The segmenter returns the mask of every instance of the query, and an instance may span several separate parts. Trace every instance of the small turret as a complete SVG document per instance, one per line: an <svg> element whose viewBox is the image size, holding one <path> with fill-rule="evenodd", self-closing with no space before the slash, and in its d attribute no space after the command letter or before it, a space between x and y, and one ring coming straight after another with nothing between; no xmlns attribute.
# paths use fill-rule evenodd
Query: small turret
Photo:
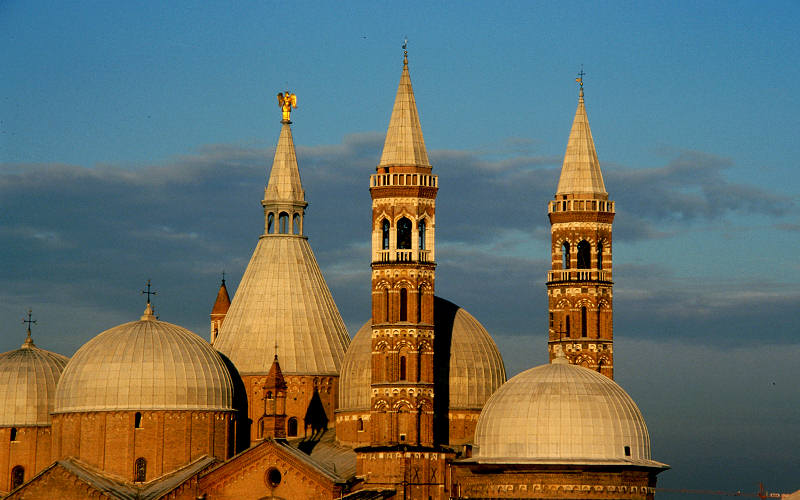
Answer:
<svg viewBox="0 0 800 500"><path fill-rule="evenodd" d="M210 315L210 342L213 344L221 327L231 303L225 282L224 273L223 275L218 293Z"/></svg>

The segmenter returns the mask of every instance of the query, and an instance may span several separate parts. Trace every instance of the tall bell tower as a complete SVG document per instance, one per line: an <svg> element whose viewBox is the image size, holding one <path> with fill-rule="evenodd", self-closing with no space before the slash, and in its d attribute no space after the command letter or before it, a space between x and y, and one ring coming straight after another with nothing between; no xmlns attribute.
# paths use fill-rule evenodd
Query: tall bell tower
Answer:
<svg viewBox="0 0 800 500"><path fill-rule="evenodd" d="M452 455L451 451L439 448L434 423L434 315L433 311L435 272L435 206L438 184L427 155L408 69L408 55L404 49L403 68L380 163L369 181L372 204L372 260L371 264L372 322L372 356L371 373L370 446L356 449L358 473L368 486L395 488L398 498L445 498L445 458Z"/></svg>
<svg viewBox="0 0 800 500"><path fill-rule="evenodd" d="M583 86L583 70L577 80L580 85L579 100L568 142L555 198L548 205L548 213L551 225L551 269L548 273L547 282L549 309L549 354L551 361L560 349L571 363L588 367L613 379L613 327L612 226L616 208L606 192L585 108Z"/></svg>

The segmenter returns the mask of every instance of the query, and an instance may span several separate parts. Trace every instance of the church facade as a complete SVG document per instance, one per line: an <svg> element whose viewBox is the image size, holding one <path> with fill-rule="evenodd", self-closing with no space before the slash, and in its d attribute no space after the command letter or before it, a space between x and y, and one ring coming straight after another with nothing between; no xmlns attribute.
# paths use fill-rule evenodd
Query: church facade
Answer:
<svg viewBox="0 0 800 500"><path fill-rule="evenodd" d="M582 86L556 193L547 210L552 230L552 267L547 276L550 364L531 368L508 381L498 347L478 320L458 305L436 295L436 198L441 184L427 155L406 53L380 162L368 179L371 198L371 317L351 340L315 258L304 229L306 202L291 129L291 114L298 98L289 92L278 96L283 115L278 143L263 198L264 228L232 301L223 279L210 315L210 343L182 327L157 319L149 300L141 318L106 330L82 346L71 359L37 348L29 335L21 349L0 355L0 489L9 499L60 498L289 499L398 499L511 498L653 499L657 474L668 467L651 459L649 437L644 419L632 399L613 380L611 236L615 208L606 191L586 113ZM37 390L20 391L23 383Z"/></svg>

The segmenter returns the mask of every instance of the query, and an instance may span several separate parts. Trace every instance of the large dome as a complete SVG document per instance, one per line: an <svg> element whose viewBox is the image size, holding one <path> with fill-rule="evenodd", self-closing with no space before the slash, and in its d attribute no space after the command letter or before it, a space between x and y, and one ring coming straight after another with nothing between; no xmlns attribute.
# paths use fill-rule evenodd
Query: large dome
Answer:
<svg viewBox="0 0 800 500"><path fill-rule="evenodd" d="M505 382L506 378L503 360L493 340L483 326L467 311L444 299L435 296L434 301L435 335L436 344L449 339L449 365L437 367L437 374L449 375L449 409L480 409L493 392ZM352 341L342 364L339 387L339 411L370 409L371 359L371 320L361 327ZM435 393L443 394L447 389Z"/></svg>
<svg viewBox="0 0 800 500"><path fill-rule="evenodd" d="M20 349L0 354L0 426L46 426L51 424L50 414L52 411L57 382L68 361L67 357L36 347L28 337Z"/></svg>
<svg viewBox="0 0 800 500"><path fill-rule="evenodd" d="M514 377L501 387L487 402L479 418L476 431L476 460L517 463L629 463L654 466L664 465L651 461L649 434L643 416L630 396L614 381L590 369L570 364L563 358L556 358L553 363L532 368Z"/></svg>
<svg viewBox="0 0 800 500"><path fill-rule="evenodd" d="M102 332L79 349L66 366L56 392L55 413L124 410L232 410L232 383L230 374L221 357L205 340L185 328L155 319L149 306L141 320L120 325Z"/></svg>

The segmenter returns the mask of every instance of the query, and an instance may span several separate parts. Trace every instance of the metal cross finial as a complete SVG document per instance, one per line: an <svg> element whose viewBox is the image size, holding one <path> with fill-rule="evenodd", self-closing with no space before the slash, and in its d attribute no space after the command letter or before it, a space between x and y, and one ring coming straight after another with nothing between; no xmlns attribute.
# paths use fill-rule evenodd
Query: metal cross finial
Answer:
<svg viewBox="0 0 800 500"><path fill-rule="evenodd" d="M402 46L402 48L404 52L404 64L407 64L408 60L407 59L407 55L408 53L407 48L408 44L408 40L407 36L405 37L404 38L404 42Z"/></svg>
<svg viewBox="0 0 800 500"><path fill-rule="evenodd" d="M146 285L146 290L142 290L141 293L147 295L147 304L150 304L150 296L153 295L157 295L157 292L153 291L151 291L151 281L152 280L148 279Z"/></svg>
<svg viewBox="0 0 800 500"><path fill-rule="evenodd" d="M576 78L576 82L578 82L580 86L580 97L583 97L583 78L586 74L583 69L583 65L582 63L580 72L578 74L578 78Z"/></svg>
<svg viewBox="0 0 800 500"><path fill-rule="evenodd" d="M223 269L222 274L222 283L224 286L225 282L225 272Z"/></svg>
<svg viewBox="0 0 800 500"><path fill-rule="evenodd" d="M32 320L32 311L30 308L28 311L27 318L23 318L22 323L27 323L27 331L30 335L31 324L36 324L37 322L36 320Z"/></svg>

